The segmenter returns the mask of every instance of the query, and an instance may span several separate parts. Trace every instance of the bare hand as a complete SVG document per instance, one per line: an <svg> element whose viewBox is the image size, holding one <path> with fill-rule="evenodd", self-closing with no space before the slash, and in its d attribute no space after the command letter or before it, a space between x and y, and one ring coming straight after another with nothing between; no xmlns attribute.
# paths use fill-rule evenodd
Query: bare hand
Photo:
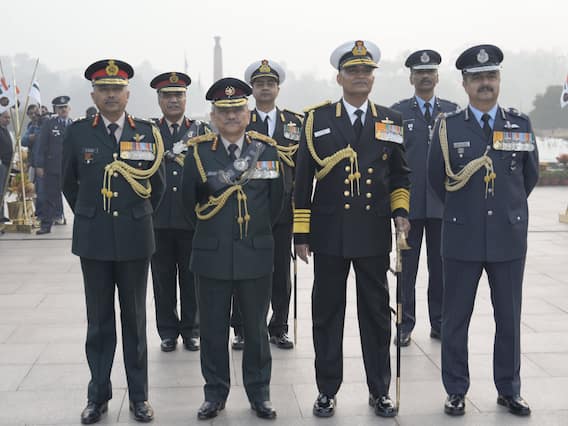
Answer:
<svg viewBox="0 0 568 426"><path fill-rule="evenodd" d="M301 260L307 264L309 263L307 258L311 256L311 251L309 245L310 244L296 244L295 246L295 250L296 254Z"/></svg>
<svg viewBox="0 0 568 426"><path fill-rule="evenodd" d="M399 216L395 218L395 227L397 232L401 232L407 237L411 227L409 220L405 217L404 217Z"/></svg>
<svg viewBox="0 0 568 426"><path fill-rule="evenodd" d="M36 168L35 171L36 169L36 174L38 177L43 178L44 176L44 169L42 168Z"/></svg>

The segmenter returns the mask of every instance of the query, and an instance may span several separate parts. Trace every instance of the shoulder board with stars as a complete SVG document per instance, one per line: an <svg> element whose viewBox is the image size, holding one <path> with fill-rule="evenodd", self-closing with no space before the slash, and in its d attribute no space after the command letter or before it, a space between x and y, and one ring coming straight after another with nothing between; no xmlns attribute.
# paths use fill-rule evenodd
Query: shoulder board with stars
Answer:
<svg viewBox="0 0 568 426"><path fill-rule="evenodd" d="M322 107L331 105L332 102L330 100L326 100L326 101L320 103L306 108L302 111L305 113L307 113L311 111Z"/></svg>
<svg viewBox="0 0 568 426"><path fill-rule="evenodd" d="M276 146L277 142L273 139L265 135L255 131L251 130L246 133L250 138L262 141L272 146Z"/></svg>
<svg viewBox="0 0 568 426"><path fill-rule="evenodd" d="M150 125L155 125L155 122L150 118L147 119L135 117L129 114L127 118L133 120L133 121L142 123Z"/></svg>
<svg viewBox="0 0 568 426"><path fill-rule="evenodd" d="M445 119L450 118L458 116L458 115L464 111L464 109L463 108L459 108L454 111L443 113L441 113Z"/></svg>
<svg viewBox="0 0 568 426"><path fill-rule="evenodd" d="M206 142L213 141L217 139L217 135L215 133L211 132L212 133L206 133L202 135L190 139L187 143L188 146L194 146L199 144L200 143Z"/></svg>
<svg viewBox="0 0 568 426"><path fill-rule="evenodd" d="M299 119L301 122L304 118L303 114L298 113L287 109L283 109L282 111L293 115L298 119Z"/></svg>
<svg viewBox="0 0 568 426"><path fill-rule="evenodd" d="M528 116L519 111L518 109L514 108L509 108L508 107L507 112L517 117L525 119L528 119Z"/></svg>
<svg viewBox="0 0 568 426"><path fill-rule="evenodd" d="M80 117L73 120L73 123L77 123L82 121L86 121L87 119L87 117L85 116L81 117Z"/></svg>

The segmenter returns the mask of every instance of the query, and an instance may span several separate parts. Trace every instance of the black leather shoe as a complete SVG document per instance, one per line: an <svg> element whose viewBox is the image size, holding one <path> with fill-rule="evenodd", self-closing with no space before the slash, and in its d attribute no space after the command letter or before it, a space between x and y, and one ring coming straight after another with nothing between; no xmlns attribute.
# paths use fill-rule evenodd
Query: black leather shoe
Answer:
<svg viewBox="0 0 568 426"><path fill-rule="evenodd" d="M169 338L165 338L167 339L163 339L160 345L161 350L164 352L171 352L175 350L177 346L177 339Z"/></svg>
<svg viewBox="0 0 568 426"><path fill-rule="evenodd" d="M107 412L108 408L108 402L99 403L88 401L87 405L84 409L81 414L81 424L93 424L98 422L101 418L103 413Z"/></svg>
<svg viewBox="0 0 568 426"><path fill-rule="evenodd" d="M430 332L430 338L434 339L441 340L441 333L438 331L432 328Z"/></svg>
<svg viewBox="0 0 568 426"><path fill-rule="evenodd" d="M231 345L232 349L235 350L242 350L244 349L245 341L243 336L239 334L236 334L233 339Z"/></svg>
<svg viewBox="0 0 568 426"><path fill-rule="evenodd" d="M373 407L376 415L382 417L395 417L397 414L397 410L394 404L388 395L383 395L376 398L370 395L369 398L369 406Z"/></svg>
<svg viewBox="0 0 568 426"><path fill-rule="evenodd" d="M277 414L275 410L272 407L270 401L257 401L255 402L251 402L251 409L256 412L257 417L265 419L275 419Z"/></svg>
<svg viewBox="0 0 568 426"><path fill-rule="evenodd" d="M40 228L37 232L36 230L36 235L41 235L51 233L51 229L49 228Z"/></svg>
<svg viewBox="0 0 568 426"><path fill-rule="evenodd" d="M453 416L459 416L465 414L465 396L461 394L449 394L445 402L444 410L446 414Z"/></svg>
<svg viewBox="0 0 568 426"><path fill-rule="evenodd" d="M209 419L213 418L217 416L219 412L225 408L225 401L216 402L210 401L204 401L198 411L197 415L198 419L203 420Z"/></svg>
<svg viewBox="0 0 568 426"><path fill-rule="evenodd" d="M183 339L183 344L185 349L189 351L198 351L200 348L199 339L194 337L192 337L188 339Z"/></svg>
<svg viewBox="0 0 568 426"><path fill-rule="evenodd" d="M411 341L411 333L401 333L400 344L401 347L406 347L410 345ZM393 343L396 347L397 343L397 337L395 336Z"/></svg>
<svg viewBox="0 0 568 426"><path fill-rule="evenodd" d="M337 402L335 396L331 397L324 394L320 393L314 403L313 408L313 414L318 417L330 417L334 415L335 409Z"/></svg>
<svg viewBox="0 0 568 426"><path fill-rule="evenodd" d="M154 416L154 412L150 404L146 401L142 401L136 402L130 401L129 407L136 421L145 423L153 421Z"/></svg>
<svg viewBox="0 0 568 426"><path fill-rule="evenodd" d="M527 402L519 395L512 396L508 396L498 395L497 402L499 405L507 407L509 412L515 415L520 416L527 416L531 414L531 410Z"/></svg>
<svg viewBox="0 0 568 426"><path fill-rule="evenodd" d="M283 349L291 349L295 346L293 342L286 333L281 333L283 334L272 336L270 338L270 343L275 344L278 348Z"/></svg>

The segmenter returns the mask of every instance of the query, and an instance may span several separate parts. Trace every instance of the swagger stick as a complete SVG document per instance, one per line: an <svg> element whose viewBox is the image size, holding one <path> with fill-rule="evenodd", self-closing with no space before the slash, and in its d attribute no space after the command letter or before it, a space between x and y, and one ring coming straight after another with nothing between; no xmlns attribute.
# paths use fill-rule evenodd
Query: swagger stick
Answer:
<svg viewBox="0 0 568 426"><path fill-rule="evenodd" d="M296 252L294 248L291 254L293 262L293 292L294 296L293 303L294 337L294 346L298 345L297 344L297 256Z"/></svg>
<svg viewBox="0 0 568 426"><path fill-rule="evenodd" d="M397 284L396 289L396 339L397 343L396 346L397 350L396 355L396 407L398 412L400 406L400 396L401 364L401 339L402 309L402 259L401 250L407 250L410 248L407 243L406 237L403 232L396 232L396 262L395 271Z"/></svg>

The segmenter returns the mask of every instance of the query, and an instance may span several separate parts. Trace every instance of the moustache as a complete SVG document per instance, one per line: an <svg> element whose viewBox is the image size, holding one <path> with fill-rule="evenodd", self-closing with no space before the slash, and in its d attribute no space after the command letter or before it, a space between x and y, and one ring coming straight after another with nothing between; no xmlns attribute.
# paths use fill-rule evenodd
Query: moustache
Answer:
<svg viewBox="0 0 568 426"><path fill-rule="evenodd" d="M488 86L483 86L478 89L477 93L482 93L486 91L489 92L493 93L494 91L492 87Z"/></svg>
<svg viewBox="0 0 568 426"><path fill-rule="evenodd" d="M424 78L420 80L421 85L422 84L427 83L432 83L432 80L429 78Z"/></svg>

